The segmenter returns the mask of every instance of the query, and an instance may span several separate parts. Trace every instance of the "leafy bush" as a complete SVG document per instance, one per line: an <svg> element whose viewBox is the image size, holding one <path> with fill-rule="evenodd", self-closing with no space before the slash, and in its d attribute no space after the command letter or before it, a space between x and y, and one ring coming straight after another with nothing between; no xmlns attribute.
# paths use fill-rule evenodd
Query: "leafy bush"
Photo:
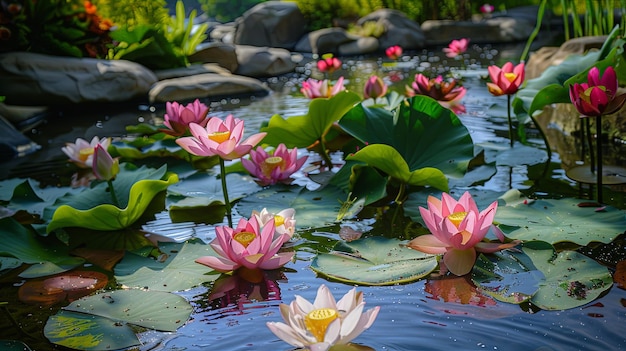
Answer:
<svg viewBox="0 0 626 351"><path fill-rule="evenodd" d="M232 21L240 16L249 9L262 2L267 0L241 0L237 1L227 0L198 0L202 7L202 10L206 12L210 16L221 22L228 22Z"/></svg>
<svg viewBox="0 0 626 351"><path fill-rule="evenodd" d="M117 25L124 28L131 29L136 26L147 25L164 30L168 25L170 21L169 11L166 7L166 0L95 0L98 7L103 15L111 19Z"/></svg>

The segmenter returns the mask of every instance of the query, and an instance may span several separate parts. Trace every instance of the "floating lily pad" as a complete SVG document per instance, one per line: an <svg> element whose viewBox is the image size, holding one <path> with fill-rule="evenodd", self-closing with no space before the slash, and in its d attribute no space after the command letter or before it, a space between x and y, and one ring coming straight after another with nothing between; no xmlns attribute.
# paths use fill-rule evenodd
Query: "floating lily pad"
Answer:
<svg viewBox="0 0 626 351"><path fill-rule="evenodd" d="M531 203L499 207L495 217L495 221L509 227L513 227L511 231L506 230L508 237L525 241L536 240L546 241L552 244L566 241L573 242L579 245L586 245L593 241L609 243L626 230L626 216L623 211L610 206L601 211L596 211L595 207L579 207L578 204L584 200L566 198L558 200L549 199L543 200L537 200Z"/></svg>
<svg viewBox="0 0 626 351"><path fill-rule="evenodd" d="M513 303L520 303L527 300L542 309L549 310L558 310L578 307L594 300L612 286L613 281L607 268L596 262L592 259L574 251L563 251L557 254L552 245L541 241L531 241L523 244L522 252L508 251L496 253L491 260L482 254L477 262L472 273L472 279L484 292L501 301Z"/></svg>
<svg viewBox="0 0 626 351"><path fill-rule="evenodd" d="M32 214L36 214L41 215L46 207L52 206L57 199L67 194L77 194L83 190L79 188L75 189L68 187L52 187L40 188L38 182L32 179L11 179L0 182L0 194L4 194L0 198L3 201L8 201L7 208L13 210L24 210Z"/></svg>
<svg viewBox="0 0 626 351"><path fill-rule="evenodd" d="M437 256L423 253L404 246L402 241L380 237L371 237L353 241L349 243L338 242L333 251L316 256L310 267L319 274L331 279L353 284L366 285L391 285L415 281L429 274L438 266Z"/></svg>
<svg viewBox="0 0 626 351"><path fill-rule="evenodd" d="M147 258L127 251L123 260L115 266L115 272L117 281L127 287L171 292L189 289L203 283L217 279L218 275L206 275L212 270L203 265L196 263L195 259L203 256L216 255L211 246L200 242L188 242L184 243L160 243L160 249L167 255L167 259L162 262L151 258Z"/></svg>
<svg viewBox="0 0 626 351"><path fill-rule="evenodd" d="M219 201L224 205L224 199L221 180L216 175L203 172L198 172L179 181L179 182L168 187L168 196L172 197L201 198L203 202L210 203L214 201ZM243 176L239 174L227 174L226 179L229 198L230 201L235 201L249 194L259 191L262 188L256 184L250 176ZM180 206L177 210L181 210Z"/></svg>
<svg viewBox="0 0 626 351"><path fill-rule="evenodd" d="M296 212L295 216L297 229L323 227L336 222L336 217L340 207L340 201L345 200L346 194L341 190L334 186L328 186L318 191L310 191L303 187L282 185L276 185L251 195L241 200L236 206L236 210L244 217L249 218L253 210L259 211L266 207L269 212L277 213L281 210L288 208L294 208Z"/></svg>
<svg viewBox="0 0 626 351"><path fill-rule="evenodd" d="M176 174L167 174L165 165L157 170L144 167L132 171L128 165L122 169L113 182L120 206L112 205L111 196L107 189L109 184L101 183L90 189L75 195L64 196L58 200L55 206L59 206L54 211L46 230L49 233L58 228L69 227L76 227L104 231L108 231L127 228L140 218L151 203L154 197L170 185L177 182L178 178ZM160 179L166 176L166 180Z"/></svg>
<svg viewBox="0 0 626 351"><path fill-rule="evenodd" d="M133 290L117 290L86 297L75 301L56 314L49 318L44 328L44 334L52 343L80 350L110 350L126 348L140 344L130 324L150 329L173 332L187 321L192 311L192 307L183 297L166 292Z"/></svg>

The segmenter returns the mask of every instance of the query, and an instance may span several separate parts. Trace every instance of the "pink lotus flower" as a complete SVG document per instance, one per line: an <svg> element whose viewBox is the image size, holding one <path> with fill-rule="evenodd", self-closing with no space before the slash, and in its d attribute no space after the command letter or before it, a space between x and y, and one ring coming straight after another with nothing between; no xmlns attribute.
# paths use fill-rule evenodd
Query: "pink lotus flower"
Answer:
<svg viewBox="0 0 626 351"><path fill-rule="evenodd" d="M520 89L525 77L525 66L523 62L515 66L514 66L512 62L507 62L501 68L494 65L488 67L488 70L491 81L487 83L488 90L493 96L510 95L515 94Z"/></svg>
<svg viewBox="0 0 626 351"><path fill-rule="evenodd" d="M93 157L93 161L92 168L94 174L97 179L104 180L108 181L113 180L120 170L119 161L116 157L115 160L102 145L98 144L95 149Z"/></svg>
<svg viewBox="0 0 626 351"><path fill-rule="evenodd" d="M110 146L111 140L110 138L104 138L100 139L96 136L94 136L90 143L80 137L76 139L75 143L67 143L61 150L70 158L70 162L72 162L81 168L92 168L93 162L93 155L97 145L101 145L106 150Z"/></svg>
<svg viewBox="0 0 626 351"><path fill-rule="evenodd" d="M282 317L286 323L276 322L268 322L267 326L278 337L294 347L305 348L312 351L327 351L334 345L341 345L346 344L355 338L372 325L380 309L379 305L363 313L365 303L361 292L356 293L356 288L351 289L337 302L326 286L322 284L319 288L313 304L298 295L289 305L281 304L280 309Z"/></svg>
<svg viewBox="0 0 626 351"><path fill-rule="evenodd" d="M295 210L292 208L283 209L277 213L271 213L265 208L259 212L254 210L252 212L252 217L256 218L262 228L272 220L274 220L275 231L275 235L288 235L290 239L295 234L295 226L296 222L295 218Z"/></svg>
<svg viewBox="0 0 626 351"><path fill-rule="evenodd" d="M385 52L386 56L390 59L393 60L397 60L402 55L403 51L402 47L401 47L397 45L389 47L385 50Z"/></svg>
<svg viewBox="0 0 626 351"><path fill-rule="evenodd" d="M495 7L493 5L486 3L479 7L480 12L484 14L491 14L495 9Z"/></svg>
<svg viewBox="0 0 626 351"><path fill-rule="evenodd" d="M189 123L195 123L205 127L208 121L207 116L209 109L205 104L196 99L193 103L190 103L185 106L176 102L166 102L166 113L164 116L164 125L169 129L160 129L165 133L175 136L183 136L189 129Z"/></svg>
<svg viewBox="0 0 626 351"><path fill-rule="evenodd" d="M320 72L326 72L331 73L341 68L342 64L341 60L337 58L330 56L332 57L327 57L322 59L317 62L317 66Z"/></svg>
<svg viewBox="0 0 626 351"><path fill-rule="evenodd" d="M426 95L438 101L444 107L457 111L464 111L464 107L460 105L460 101L466 93L466 89L462 86L458 85L458 81L452 78L445 80L440 76L430 79L420 73L415 75L415 79L411 86L412 87L406 86L406 95L410 97L417 95Z"/></svg>
<svg viewBox="0 0 626 351"><path fill-rule="evenodd" d="M468 47L469 41L469 39L465 38L464 38L457 40L453 40L449 43L448 47L443 49L443 50L447 57L452 58L456 57L466 52Z"/></svg>
<svg viewBox="0 0 626 351"><path fill-rule="evenodd" d="M614 68L609 65L601 77L598 67L592 67L588 73L588 82L580 84L576 83L570 85L569 90L570 98L572 103L583 117L599 116L611 114L617 112L623 105L626 99L626 94L616 95L618 87L618 80Z"/></svg>
<svg viewBox="0 0 626 351"><path fill-rule="evenodd" d="M212 156L216 155L225 160L231 160L239 158L249 153L251 149L263 139L267 133L263 132L252 135L244 141L241 141L244 131L244 121L233 117L232 115L228 115L223 121L217 117L211 117L205 127L196 123L190 123L189 126L192 137L183 137L176 140L177 144L190 153L197 156Z"/></svg>
<svg viewBox="0 0 626 351"><path fill-rule="evenodd" d="M364 87L364 98L367 99L371 98L376 99L376 98L384 96L387 92L388 87L387 86L380 77L374 75L369 78Z"/></svg>
<svg viewBox="0 0 626 351"><path fill-rule="evenodd" d="M227 226L216 226L216 238L209 244L219 256L207 256L196 259L197 263L203 264L215 270L222 272L230 272L242 267L249 269L257 269L270 270L279 268L286 264L293 256L294 252L278 252L282 245L291 238L288 234L275 235L275 224L273 218L261 228L255 216L248 220L242 218L235 229Z"/></svg>
<svg viewBox="0 0 626 351"><path fill-rule="evenodd" d="M331 85L330 80L318 80L310 78L303 82L302 85L301 91L306 97L310 99L321 98L329 98L335 95L341 91L345 90L343 83L344 78L343 76L338 79L334 85Z"/></svg>
<svg viewBox="0 0 626 351"><path fill-rule="evenodd" d="M282 142L273 152L269 153L264 150L263 147L257 147L256 152L254 149L250 151L250 159L242 158L241 162L244 167L250 174L258 179L257 183L262 186L272 185L278 183L289 183L291 180L290 176L301 168L308 156L297 157L298 150L295 148L289 150Z"/></svg>
<svg viewBox="0 0 626 351"><path fill-rule="evenodd" d="M491 227L500 241L504 241L504 235L493 223L498 204L495 200L488 208L480 213L470 193L466 191L457 202L453 197L443 192L441 201L430 195L428 199L428 209L421 207L419 209L426 226L432 234L418 236L407 244L410 248L429 254L443 254L443 261L448 270L456 275L461 276L470 272L476 260L477 252L490 253L516 246L520 241L515 241L507 244L484 242L483 240Z"/></svg>

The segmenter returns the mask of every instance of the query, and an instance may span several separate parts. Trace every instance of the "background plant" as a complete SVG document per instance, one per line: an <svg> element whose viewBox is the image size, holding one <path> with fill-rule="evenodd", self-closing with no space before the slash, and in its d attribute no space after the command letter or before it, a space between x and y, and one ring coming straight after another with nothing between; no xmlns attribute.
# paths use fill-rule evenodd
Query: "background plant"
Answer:
<svg viewBox="0 0 626 351"><path fill-rule="evenodd" d="M208 16L212 17L221 22L228 22L232 21L243 14L244 12L258 4L267 1L265 0L240 0L236 1L228 0L197 0L201 5L202 9Z"/></svg>

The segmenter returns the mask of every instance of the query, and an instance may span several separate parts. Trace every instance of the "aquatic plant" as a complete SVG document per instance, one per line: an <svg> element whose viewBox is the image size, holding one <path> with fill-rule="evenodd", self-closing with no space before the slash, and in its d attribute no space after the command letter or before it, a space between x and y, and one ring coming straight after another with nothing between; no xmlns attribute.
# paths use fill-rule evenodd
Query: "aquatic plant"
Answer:
<svg viewBox="0 0 626 351"><path fill-rule="evenodd" d="M310 99L323 98L329 98L336 95L341 91L345 90L343 83L345 77L339 77L334 84L328 79L318 80L310 78L303 82L302 85L301 91L306 97Z"/></svg>
<svg viewBox="0 0 626 351"><path fill-rule="evenodd" d="M467 37L459 39L452 40L446 48L443 48L443 52L445 53L447 57L452 58L456 58L466 52L470 41Z"/></svg>
<svg viewBox="0 0 626 351"><path fill-rule="evenodd" d="M486 84L490 93L495 96L507 95L507 113L509 128L509 132L510 146L513 147L514 141L513 127L511 117L511 103L512 95L518 92L524 82L525 74L525 65L523 62L515 65L511 62L507 62L501 67L494 65L488 67L488 70L491 81Z"/></svg>
<svg viewBox="0 0 626 351"><path fill-rule="evenodd" d="M385 51L386 56L390 59L392 60L396 60L402 56L403 51L402 47L401 47L397 45L393 45L393 46L388 47Z"/></svg>
<svg viewBox="0 0 626 351"><path fill-rule="evenodd" d="M272 185L278 183L290 183L292 179L290 178L292 174L298 171L306 161L308 157L304 156L298 158L298 152L297 148L287 149L284 144L280 144L272 151L266 152L263 147L259 147L255 150L250 150L250 155L249 159L245 158L241 159L242 164L249 173L257 179L257 183L262 186Z"/></svg>
<svg viewBox="0 0 626 351"><path fill-rule="evenodd" d="M185 134L189 134L189 123L195 123L205 128L208 121L207 116L209 109L205 104L196 99L193 103L189 103L185 106L175 101L173 102L166 102L166 111L163 124L167 127L159 130L165 133L174 136L182 136Z"/></svg>

